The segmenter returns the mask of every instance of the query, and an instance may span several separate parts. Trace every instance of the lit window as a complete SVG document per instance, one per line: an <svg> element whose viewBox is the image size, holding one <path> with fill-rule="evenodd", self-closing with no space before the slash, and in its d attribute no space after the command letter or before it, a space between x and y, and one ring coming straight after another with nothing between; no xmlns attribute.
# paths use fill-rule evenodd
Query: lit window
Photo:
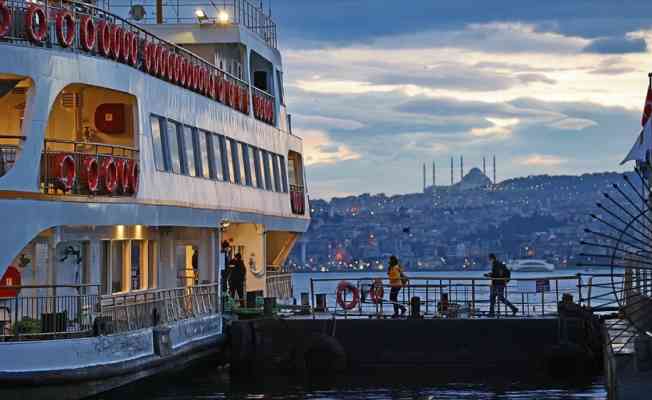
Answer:
<svg viewBox="0 0 652 400"><path fill-rule="evenodd" d="M271 173L269 158L269 154L266 151L262 150L262 162L264 170L265 179L266 185L265 185L267 190L273 190L273 179Z"/></svg>
<svg viewBox="0 0 652 400"><path fill-rule="evenodd" d="M228 181L232 183L236 183L236 172L234 162L234 160L238 160L233 155L232 147L232 143L231 139L225 139L225 152L226 164L229 171L225 171L228 177Z"/></svg>
<svg viewBox="0 0 652 400"><path fill-rule="evenodd" d="M187 175L193 176L197 176L196 162L195 157L196 152L193 132L193 128L187 126L183 126L183 143L184 151L185 171Z"/></svg>
<svg viewBox="0 0 652 400"><path fill-rule="evenodd" d="M255 148L252 146L248 146L248 157L249 173L251 182L251 186L258 187L259 183L258 179L256 158L255 153Z"/></svg>
<svg viewBox="0 0 652 400"><path fill-rule="evenodd" d="M171 167L172 172L179 174L182 172L181 167L181 160L179 142L179 138L178 125L171 121L167 121L167 132L166 138L168 142L169 152L169 163Z"/></svg>
<svg viewBox="0 0 652 400"><path fill-rule="evenodd" d="M274 161L274 154L270 153L269 154L268 161L269 165L271 181L271 184L269 188L268 186L268 190L276 191L280 191L278 185L278 168Z"/></svg>
<svg viewBox="0 0 652 400"><path fill-rule="evenodd" d="M217 135L211 135L210 138L212 153L211 151L212 160L211 167L212 165L211 178L221 181L223 180L227 180L227 175L224 168L223 145L223 140L221 136Z"/></svg>
<svg viewBox="0 0 652 400"><path fill-rule="evenodd" d="M244 185L250 183L247 179L246 172L247 166L245 162L245 154L244 147L247 146L243 143L235 142L232 144L236 147L237 151L236 153L237 159L239 183Z"/></svg>
<svg viewBox="0 0 652 400"><path fill-rule="evenodd" d="M207 141L207 137L208 133L201 131L197 130L196 133L198 138L199 150L201 157L200 156L201 162L201 168L197 168L201 173L197 175L208 178L210 176L209 159L209 153Z"/></svg>
<svg viewBox="0 0 652 400"><path fill-rule="evenodd" d="M164 151L164 140L162 131L160 118L155 116L151 116L150 119L151 131L153 147L155 165L157 169L161 171L165 171L168 169L165 162Z"/></svg>
<svg viewBox="0 0 652 400"><path fill-rule="evenodd" d="M285 159L283 156L279 155L277 157L278 159L280 168L282 185L282 191L287 194L288 190L287 176Z"/></svg>

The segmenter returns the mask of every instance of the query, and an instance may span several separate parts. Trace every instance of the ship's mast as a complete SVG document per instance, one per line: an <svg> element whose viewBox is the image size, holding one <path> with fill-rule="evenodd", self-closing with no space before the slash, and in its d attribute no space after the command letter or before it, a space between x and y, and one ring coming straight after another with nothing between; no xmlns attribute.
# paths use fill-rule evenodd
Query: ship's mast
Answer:
<svg viewBox="0 0 652 400"><path fill-rule="evenodd" d="M156 0L156 23L159 24L163 24L163 5L162 0Z"/></svg>

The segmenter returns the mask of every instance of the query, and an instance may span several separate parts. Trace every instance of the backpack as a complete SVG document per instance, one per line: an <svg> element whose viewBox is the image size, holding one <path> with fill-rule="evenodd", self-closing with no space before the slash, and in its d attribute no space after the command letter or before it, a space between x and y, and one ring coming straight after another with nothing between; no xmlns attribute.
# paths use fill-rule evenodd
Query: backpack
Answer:
<svg viewBox="0 0 652 400"><path fill-rule="evenodd" d="M500 278L504 278L504 283L506 284L510 281L511 277L511 272L503 262L499 262Z"/></svg>

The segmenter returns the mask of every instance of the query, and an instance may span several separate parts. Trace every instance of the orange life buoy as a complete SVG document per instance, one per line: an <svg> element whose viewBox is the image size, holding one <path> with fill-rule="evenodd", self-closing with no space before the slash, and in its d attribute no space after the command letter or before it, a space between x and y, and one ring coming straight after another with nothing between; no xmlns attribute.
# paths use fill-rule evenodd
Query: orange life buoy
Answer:
<svg viewBox="0 0 652 400"><path fill-rule="evenodd" d="M201 76L201 83L202 81L201 90L202 94L208 96L210 91L208 79L209 79L209 72L208 68L204 67L202 67Z"/></svg>
<svg viewBox="0 0 652 400"><path fill-rule="evenodd" d="M138 38L136 34L132 32L131 39L131 51L129 55L129 61L132 66L136 66L138 62L138 54L139 50L138 48L139 42Z"/></svg>
<svg viewBox="0 0 652 400"><path fill-rule="evenodd" d="M150 42L145 41L144 48L144 55L143 66L145 71L149 73L152 73L153 69L153 56L154 48L152 43Z"/></svg>
<svg viewBox="0 0 652 400"><path fill-rule="evenodd" d="M245 114L249 114L249 90L246 88L244 88L243 91L243 111Z"/></svg>
<svg viewBox="0 0 652 400"><path fill-rule="evenodd" d="M55 155L52 166L52 175L55 179L55 185L66 192L72 190L76 177L76 165L72 155L65 153Z"/></svg>
<svg viewBox="0 0 652 400"><path fill-rule="evenodd" d="M74 18L70 12L66 10L60 10L56 15L56 25L55 23L57 37L59 42L60 46L66 48L71 46L73 42L75 35L75 31L76 27Z"/></svg>
<svg viewBox="0 0 652 400"><path fill-rule="evenodd" d="M82 49L86 51L90 51L94 48L97 34L96 30L96 26L91 17L87 16L82 16L80 20L80 42Z"/></svg>
<svg viewBox="0 0 652 400"><path fill-rule="evenodd" d="M180 56L177 54L173 53L170 60L172 66L173 72L171 80L175 83L177 84L179 83L180 73L179 68L180 70Z"/></svg>
<svg viewBox="0 0 652 400"><path fill-rule="evenodd" d="M48 26L47 25L47 17L42 7L33 4L28 7L25 17L25 26L28 37L34 44L41 44L46 38ZM36 25L35 24L35 18L37 18Z"/></svg>
<svg viewBox="0 0 652 400"><path fill-rule="evenodd" d="M187 86L186 85L186 71L187 65L185 57L179 55L177 68L178 70L178 84L183 87Z"/></svg>
<svg viewBox="0 0 652 400"><path fill-rule="evenodd" d="M117 177L117 188L119 192L125 193L129 190L130 180L129 174L129 170L126 159L117 159L115 161Z"/></svg>
<svg viewBox="0 0 652 400"><path fill-rule="evenodd" d="M165 79L167 77L168 69L168 62L169 54L168 50L164 47L160 46L161 49L159 55L159 75L160 77Z"/></svg>
<svg viewBox="0 0 652 400"><path fill-rule="evenodd" d="M110 57L111 53L111 49L112 31L110 25L105 21L100 21L98 24L97 33L99 40L99 50L102 55L106 57Z"/></svg>
<svg viewBox="0 0 652 400"><path fill-rule="evenodd" d="M90 193L94 193L98 191L99 185L99 168L96 157L86 157L83 161L83 166L81 174L82 181L85 182L87 188Z"/></svg>
<svg viewBox="0 0 652 400"><path fill-rule="evenodd" d="M215 74L211 73L209 77L210 93L210 95L213 100L217 100L218 98L217 80L217 76Z"/></svg>
<svg viewBox="0 0 652 400"><path fill-rule="evenodd" d="M177 75L176 55L174 52L170 51L169 50L167 59L168 67L168 71L167 75L170 82L175 82Z"/></svg>
<svg viewBox="0 0 652 400"><path fill-rule="evenodd" d="M135 194L138 192L139 186L139 165L137 161L133 160L129 160L128 165L129 174L130 180L130 193Z"/></svg>
<svg viewBox="0 0 652 400"><path fill-rule="evenodd" d="M202 84L201 83L201 71L202 67L200 65L196 65L194 68L193 86L195 91L201 91Z"/></svg>
<svg viewBox="0 0 652 400"><path fill-rule="evenodd" d="M162 48L159 45L153 44L152 47L151 55L152 59L152 69L151 71L152 75L158 75L160 70L160 60Z"/></svg>
<svg viewBox="0 0 652 400"><path fill-rule="evenodd" d="M342 281L338 284L336 293L337 297L337 302L340 307L345 310L350 310L354 308L359 304L360 298L360 294L358 288L346 281ZM345 292L351 292L353 297L351 301L345 301Z"/></svg>
<svg viewBox="0 0 652 400"><path fill-rule="evenodd" d="M124 37L124 30L118 26L115 25L111 27L111 55L115 60L119 60L121 53Z"/></svg>
<svg viewBox="0 0 652 400"><path fill-rule="evenodd" d="M384 288L382 282L383 281L379 279L375 279L372 284L371 286L370 295L371 299L374 304L381 304L384 296ZM300 208L302 207L299 207L299 212L301 212Z"/></svg>
<svg viewBox="0 0 652 400"><path fill-rule="evenodd" d="M10 8L5 5L4 1L0 1L0 16L1 20L0 25L0 38L2 38L8 34L11 28L12 22L12 14Z"/></svg>
<svg viewBox="0 0 652 400"><path fill-rule="evenodd" d="M218 100L219 102L224 103L225 103L226 95L226 89L225 83L226 83L223 77L224 76L220 74L217 79Z"/></svg>
<svg viewBox="0 0 652 400"><path fill-rule="evenodd" d="M100 171L99 175L103 190L109 194L113 194L117 187L117 177L118 179L117 169L116 165L112 157L105 157L102 161L100 167Z"/></svg>
<svg viewBox="0 0 652 400"><path fill-rule="evenodd" d="M122 50L120 56L121 60L126 63L129 62L130 54L131 56L133 37L133 33L129 31L126 31L123 36L122 45Z"/></svg>

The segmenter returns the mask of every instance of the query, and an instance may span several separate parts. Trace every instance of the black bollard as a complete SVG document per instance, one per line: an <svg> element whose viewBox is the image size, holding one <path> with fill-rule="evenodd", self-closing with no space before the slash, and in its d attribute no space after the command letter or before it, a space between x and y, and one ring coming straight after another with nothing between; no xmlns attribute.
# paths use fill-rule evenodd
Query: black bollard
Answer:
<svg viewBox="0 0 652 400"><path fill-rule="evenodd" d="M421 304L420 301L420 297L416 296L415 296L411 298L410 306L411 304L411 312L410 314L411 318L417 319L421 318L420 309Z"/></svg>

